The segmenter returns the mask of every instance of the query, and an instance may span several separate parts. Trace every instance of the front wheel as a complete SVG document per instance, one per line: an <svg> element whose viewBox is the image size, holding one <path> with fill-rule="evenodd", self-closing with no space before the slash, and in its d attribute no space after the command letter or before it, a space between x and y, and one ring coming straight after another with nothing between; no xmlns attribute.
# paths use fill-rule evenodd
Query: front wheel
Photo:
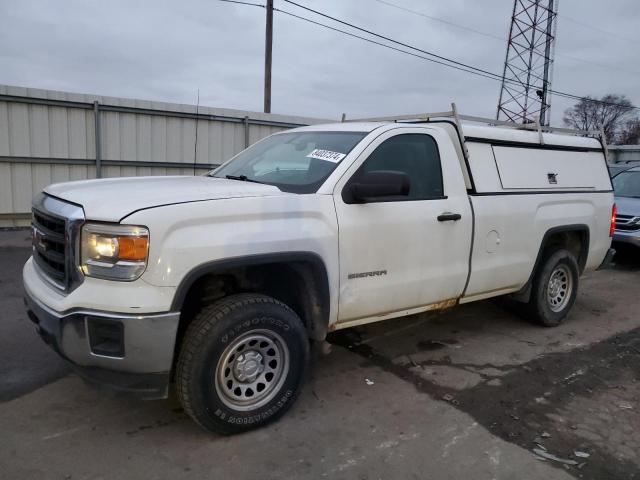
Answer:
<svg viewBox="0 0 640 480"><path fill-rule="evenodd" d="M565 318L575 302L578 287L579 277L578 265L574 255L567 250L560 248L547 252L540 267L537 271L533 281L530 300L526 308L529 317L542 325L550 327L559 325Z"/></svg>
<svg viewBox="0 0 640 480"><path fill-rule="evenodd" d="M293 403L299 392L309 358L309 344L304 326L298 316L286 305L268 296L253 294L241 294L225 298L203 309L189 326L185 335L176 370L178 396L185 411L205 429L224 434L233 434L261 426L282 416Z"/></svg>

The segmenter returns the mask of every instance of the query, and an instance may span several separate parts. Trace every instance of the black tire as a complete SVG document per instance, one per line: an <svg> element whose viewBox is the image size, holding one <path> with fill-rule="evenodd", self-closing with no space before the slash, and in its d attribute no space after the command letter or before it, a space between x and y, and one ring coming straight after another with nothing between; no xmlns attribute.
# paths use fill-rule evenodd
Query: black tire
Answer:
<svg viewBox="0 0 640 480"><path fill-rule="evenodd" d="M186 413L206 430L226 435L238 433L262 426L282 416L294 402L298 395L306 372L309 356L309 342L304 325L294 311L284 304L269 296L256 294L239 294L224 298L202 309L189 326L183 340L176 369L177 395ZM276 370L264 372L272 368L282 368L279 374Z"/></svg>
<svg viewBox="0 0 640 480"><path fill-rule="evenodd" d="M579 270L575 256L567 250L560 248L556 248L546 251L542 260L535 274L532 285L530 300L525 306L525 314L533 321L547 327L558 326L565 318L575 302L579 281Z"/></svg>

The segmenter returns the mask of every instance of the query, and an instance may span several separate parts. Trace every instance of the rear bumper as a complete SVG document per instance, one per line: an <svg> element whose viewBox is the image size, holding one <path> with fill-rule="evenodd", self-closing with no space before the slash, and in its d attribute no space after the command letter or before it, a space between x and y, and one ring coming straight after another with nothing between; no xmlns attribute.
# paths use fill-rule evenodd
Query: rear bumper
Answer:
<svg viewBox="0 0 640 480"><path fill-rule="evenodd" d="M72 364L80 375L91 382L116 390L135 393L145 398L163 398L167 396L179 317L179 312L134 315L85 310L77 310L63 313L54 311L35 298L26 287L25 304L29 315L42 339L64 358Z"/></svg>
<svg viewBox="0 0 640 480"><path fill-rule="evenodd" d="M613 238L613 242L620 243L630 244L640 248L640 231L636 231L626 232L616 230Z"/></svg>

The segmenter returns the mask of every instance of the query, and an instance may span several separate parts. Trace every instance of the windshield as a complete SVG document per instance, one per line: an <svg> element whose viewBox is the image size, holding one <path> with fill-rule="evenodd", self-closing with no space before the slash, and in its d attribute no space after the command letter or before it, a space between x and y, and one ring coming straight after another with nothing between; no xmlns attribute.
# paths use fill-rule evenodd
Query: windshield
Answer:
<svg viewBox="0 0 640 480"><path fill-rule="evenodd" d="M366 136L368 132L296 132L273 135L257 143L245 150L217 169L209 173L210 176L263 183L276 186L283 191L298 193L315 193L322 184L343 158Z"/></svg>
<svg viewBox="0 0 640 480"><path fill-rule="evenodd" d="M620 173L613 178L612 181L614 187L615 195L619 196L640 198L640 171L626 171Z"/></svg>

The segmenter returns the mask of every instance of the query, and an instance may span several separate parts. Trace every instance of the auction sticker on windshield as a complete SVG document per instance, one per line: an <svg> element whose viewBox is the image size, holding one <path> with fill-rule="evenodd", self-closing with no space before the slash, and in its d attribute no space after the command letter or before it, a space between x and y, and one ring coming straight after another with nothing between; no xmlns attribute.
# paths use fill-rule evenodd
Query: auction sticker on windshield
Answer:
<svg viewBox="0 0 640 480"><path fill-rule="evenodd" d="M342 153L319 149L315 149L309 153L306 157L329 161L335 163L339 162L347 155Z"/></svg>

